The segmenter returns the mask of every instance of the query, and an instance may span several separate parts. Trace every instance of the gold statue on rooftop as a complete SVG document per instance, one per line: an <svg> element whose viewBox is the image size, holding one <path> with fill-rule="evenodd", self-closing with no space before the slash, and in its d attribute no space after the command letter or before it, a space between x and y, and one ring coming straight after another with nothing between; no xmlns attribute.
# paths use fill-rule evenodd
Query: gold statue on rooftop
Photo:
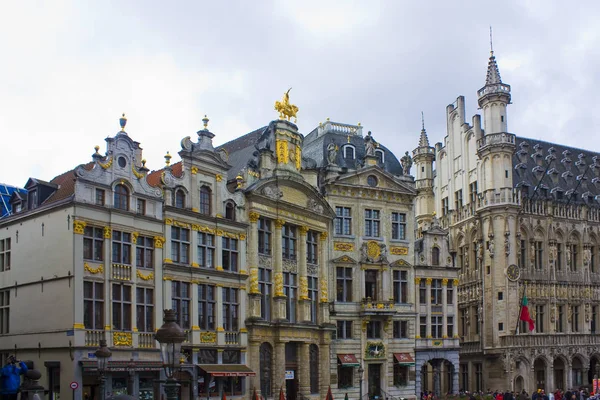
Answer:
<svg viewBox="0 0 600 400"><path fill-rule="evenodd" d="M275 104L274 109L279 112L279 119L286 120L290 121L293 116L295 122L297 122L297 116L298 108L296 105L290 104L289 99L289 94L291 88L286 92L285 91L282 101L276 101Z"/></svg>

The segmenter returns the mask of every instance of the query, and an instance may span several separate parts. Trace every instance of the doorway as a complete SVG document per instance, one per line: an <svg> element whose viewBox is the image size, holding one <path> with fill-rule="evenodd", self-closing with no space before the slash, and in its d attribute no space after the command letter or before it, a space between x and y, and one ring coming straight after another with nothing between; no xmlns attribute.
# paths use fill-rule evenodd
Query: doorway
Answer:
<svg viewBox="0 0 600 400"><path fill-rule="evenodd" d="M525 389L524 386L524 380L522 376L518 376L515 378L514 389L516 393L520 393Z"/></svg>
<svg viewBox="0 0 600 400"><path fill-rule="evenodd" d="M369 399L381 399L381 364L368 364L368 389Z"/></svg>
<svg viewBox="0 0 600 400"><path fill-rule="evenodd" d="M297 370L286 370L286 373L290 372L289 371L293 372L293 378L291 379L286 379L286 399L289 400L296 400L297 398L298 387L299 382L297 378L296 379L297 374Z"/></svg>

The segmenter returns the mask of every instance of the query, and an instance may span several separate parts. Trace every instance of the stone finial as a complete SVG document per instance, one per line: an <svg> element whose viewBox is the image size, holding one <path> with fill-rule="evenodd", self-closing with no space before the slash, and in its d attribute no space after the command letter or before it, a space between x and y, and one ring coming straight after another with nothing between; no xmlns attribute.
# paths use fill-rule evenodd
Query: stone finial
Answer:
<svg viewBox="0 0 600 400"><path fill-rule="evenodd" d="M165 161L165 163L167 167L170 166L170 161L172 157L168 151L167 152L165 156L164 155Z"/></svg>
<svg viewBox="0 0 600 400"><path fill-rule="evenodd" d="M119 120L120 125L121 129L120 133L121 132L125 133L125 129L124 131L127 121L127 119L124 112Z"/></svg>
<svg viewBox="0 0 600 400"><path fill-rule="evenodd" d="M206 114L205 114L204 118L202 120L204 128L204 130L208 130L208 122L210 121Z"/></svg>
<svg viewBox="0 0 600 400"><path fill-rule="evenodd" d="M95 153L92 156L92 157L94 160L98 160L102 158L102 157L99 153L100 146L96 145L97 146L94 146Z"/></svg>

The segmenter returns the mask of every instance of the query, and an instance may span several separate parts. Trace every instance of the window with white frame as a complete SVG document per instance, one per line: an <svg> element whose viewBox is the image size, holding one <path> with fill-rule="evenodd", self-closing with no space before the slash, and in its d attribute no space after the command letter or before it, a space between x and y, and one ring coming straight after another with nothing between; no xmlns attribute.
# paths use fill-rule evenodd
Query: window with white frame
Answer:
<svg viewBox="0 0 600 400"><path fill-rule="evenodd" d="M222 288L223 292L223 328L227 331L237 331L239 327L239 317L238 313L239 309L239 304L238 289L232 288Z"/></svg>
<svg viewBox="0 0 600 400"><path fill-rule="evenodd" d="M100 282L84 281L84 291L83 295L84 303L84 328L92 330L104 330L104 284Z"/></svg>
<svg viewBox="0 0 600 400"><path fill-rule="evenodd" d="M344 159L349 160L354 160L355 158L355 150L354 146L350 145L345 145L343 148L343 155Z"/></svg>
<svg viewBox="0 0 600 400"><path fill-rule="evenodd" d="M190 329L190 319L191 301L190 282L172 281L172 309L176 311L177 315L177 323L184 329Z"/></svg>
<svg viewBox="0 0 600 400"><path fill-rule="evenodd" d="M0 293L0 334L8 334L10 331L9 327L10 313L10 290L2 290Z"/></svg>
<svg viewBox="0 0 600 400"><path fill-rule="evenodd" d="M131 331L132 308L131 286L122 284L112 284L112 326L113 330L122 331Z"/></svg>
<svg viewBox="0 0 600 400"><path fill-rule="evenodd" d="M204 284L198 284L198 325L201 330L214 331L216 327L216 286Z"/></svg>
<svg viewBox="0 0 600 400"><path fill-rule="evenodd" d="M153 269L154 261L154 241L152 237L142 236L141 235L137 237L136 250L136 266L139 268L144 268Z"/></svg>
<svg viewBox="0 0 600 400"><path fill-rule="evenodd" d="M392 228L392 240L406 240L406 213L392 212L391 216Z"/></svg>
<svg viewBox="0 0 600 400"><path fill-rule="evenodd" d="M238 265L239 253L238 244L238 240L236 239L226 237L222 237L222 266L225 271L229 271L233 272L238 271Z"/></svg>
<svg viewBox="0 0 600 400"><path fill-rule="evenodd" d="M282 228L282 255L284 259L296 260L296 242L297 238L296 231L296 227L286 224Z"/></svg>
<svg viewBox="0 0 600 400"><path fill-rule="evenodd" d="M365 237L380 237L380 223L381 225L380 216L380 211L373 209L365 209L364 216L365 214Z"/></svg>
<svg viewBox="0 0 600 400"><path fill-rule="evenodd" d="M113 230L112 235L112 262L120 264L131 265L131 233Z"/></svg>
<svg viewBox="0 0 600 400"><path fill-rule="evenodd" d="M11 238L0 239L0 272L10 270L11 264Z"/></svg>
<svg viewBox="0 0 600 400"><path fill-rule="evenodd" d="M189 264L190 233L189 229L171 226L171 260L176 263Z"/></svg>
<svg viewBox="0 0 600 400"><path fill-rule="evenodd" d="M335 235L344 235L348 236L352 234L352 223L351 208L349 207L336 206L335 232Z"/></svg>
<svg viewBox="0 0 600 400"><path fill-rule="evenodd" d="M139 332L154 333L154 291L152 288L138 287L136 289L136 326Z"/></svg>
<svg viewBox="0 0 600 400"><path fill-rule="evenodd" d="M214 235L202 232L198 232L197 260L199 267L208 268L214 268L214 260L215 248Z"/></svg>
<svg viewBox="0 0 600 400"><path fill-rule="evenodd" d="M271 255L272 221L261 216L258 220L258 250L259 254L267 255Z"/></svg>
<svg viewBox="0 0 600 400"><path fill-rule="evenodd" d="M87 226L84 228L83 249L83 258L86 260L99 261L103 261L103 250L104 238L103 229L97 227Z"/></svg>

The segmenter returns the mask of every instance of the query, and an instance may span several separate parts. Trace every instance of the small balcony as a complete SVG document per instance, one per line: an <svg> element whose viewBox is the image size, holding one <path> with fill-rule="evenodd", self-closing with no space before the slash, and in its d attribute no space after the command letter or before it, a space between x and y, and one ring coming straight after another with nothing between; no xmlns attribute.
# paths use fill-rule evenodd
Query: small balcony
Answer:
<svg viewBox="0 0 600 400"><path fill-rule="evenodd" d="M126 281L130 281L131 279L131 266L122 264L113 263L112 266L112 278L116 280Z"/></svg>
<svg viewBox="0 0 600 400"><path fill-rule="evenodd" d="M394 301L386 301L374 300L368 297L362 300L360 304L361 308L361 315L378 315L383 316L388 315L390 316L396 313L396 309L394 307Z"/></svg>

